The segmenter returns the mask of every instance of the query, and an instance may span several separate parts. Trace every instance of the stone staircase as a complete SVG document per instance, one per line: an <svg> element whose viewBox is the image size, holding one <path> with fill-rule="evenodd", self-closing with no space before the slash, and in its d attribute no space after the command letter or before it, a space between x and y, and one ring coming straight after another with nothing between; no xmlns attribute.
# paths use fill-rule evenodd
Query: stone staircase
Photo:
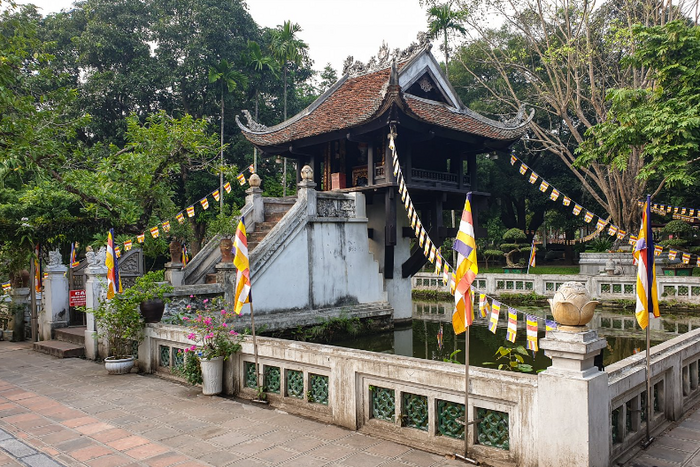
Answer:
<svg viewBox="0 0 700 467"><path fill-rule="evenodd" d="M68 358L83 357L85 352L84 341L85 326L79 326L77 327L71 327L55 329L55 339L46 341L35 342L33 345L33 350L51 355L60 358Z"/></svg>
<svg viewBox="0 0 700 467"><path fill-rule="evenodd" d="M264 199L264 210L265 222L255 224L255 231L248 234L248 249L251 253L262 240L292 207L296 203L296 198L281 198L279 199Z"/></svg>

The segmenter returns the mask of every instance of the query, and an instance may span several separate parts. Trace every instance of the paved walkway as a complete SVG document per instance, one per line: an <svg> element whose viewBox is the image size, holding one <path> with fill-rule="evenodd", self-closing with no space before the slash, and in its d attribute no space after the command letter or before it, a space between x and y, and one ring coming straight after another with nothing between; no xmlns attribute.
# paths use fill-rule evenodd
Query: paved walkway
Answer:
<svg viewBox="0 0 700 467"><path fill-rule="evenodd" d="M700 466L700 404L697 404L692 412L679 422L671 424L662 434L658 436L648 448L637 453L634 458L623 465L627 467L690 467Z"/></svg>
<svg viewBox="0 0 700 467"><path fill-rule="evenodd" d="M219 397L204 397L198 389L146 375L108 376L102 365L80 359L59 359L31 351L29 343L14 343L2 341L0 345L0 466L61 467L83 466L98 467L139 466L159 467L232 466L315 466L379 467L464 466L461 462L268 408Z"/></svg>

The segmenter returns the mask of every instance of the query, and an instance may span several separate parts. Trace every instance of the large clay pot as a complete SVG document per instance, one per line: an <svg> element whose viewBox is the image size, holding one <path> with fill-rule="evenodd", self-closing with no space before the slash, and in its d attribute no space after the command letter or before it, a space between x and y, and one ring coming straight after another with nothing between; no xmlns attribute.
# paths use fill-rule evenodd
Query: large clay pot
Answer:
<svg viewBox="0 0 700 467"><path fill-rule="evenodd" d="M30 275L29 271L25 269L18 272L12 273L11 277L12 288L24 288L29 287L30 279Z"/></svg>
<svg viewBox="0 0 700 467"><path fill-rule="evenodd" d="M565 326L580 327L584 327L593 317L595 309L599 302L591 300L587 290L583 284L578 282L566 282L560 286L553 298L549 300L552 313L555 320L558 324Z"/></svg>
<svg viewBox="0 0 700 467"><path fill-rule="evenodd" d="M222 238L219 246L221 254L221 262L226 263L233 263L233 254L232 250L233 246L233 241L229 238Z"/></svg>
<svg viewBox="0 0 700 467"><path fill-rule="evenodd" d="M134 357L132 356L128 358L120 358L118 359L112 356L108 356L104 361L105 367L109 374L115 375L124 374L129 374L134 365Z"/></svg>
<svg viewBox="0 0 700 467"><path fill-rule="evenodd" d="M146 300L140 303L140 311L145 323L155 323L160 322L164 312L165 303L160 299L153 299L151 300Z"/></svg>
<svg viewBox="0 0 700 467"><path fill-rule="evenodd" d="M178 241L174 240L169 243L169 249L172 263L182 263L182 243Z"/></svg>
<svg viewBox="0 0 700 467"><path fill-rule="evenodd" d="M202 374L202 391L203 395L215 395L221 393L223 388L223 368L224 358L220 356L209 359L201 358L200 362Z"/></svg>

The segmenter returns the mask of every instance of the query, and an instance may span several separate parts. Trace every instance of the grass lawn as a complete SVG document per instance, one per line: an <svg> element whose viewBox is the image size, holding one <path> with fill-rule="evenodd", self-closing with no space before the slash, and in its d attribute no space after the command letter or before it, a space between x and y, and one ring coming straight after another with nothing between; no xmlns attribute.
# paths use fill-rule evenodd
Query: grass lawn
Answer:
<svg viewBox="0 0 700 467"><path fill-rule="evenodd" d="M550 274L571 275L579 274L579 266L538 266L530 268L530 274ZM479 273L494 273L503 274L503 266L486 268L479 266Z"/></svg>

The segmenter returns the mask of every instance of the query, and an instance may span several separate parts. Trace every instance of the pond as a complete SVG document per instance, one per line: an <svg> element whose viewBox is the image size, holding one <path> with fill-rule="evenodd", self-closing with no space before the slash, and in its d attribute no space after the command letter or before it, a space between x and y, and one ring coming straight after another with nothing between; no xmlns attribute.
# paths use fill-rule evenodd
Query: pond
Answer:
<svg viewBox="0 0 700 467"><path fill-rule="evenodd" d="M397 324L393 330L364 336L334 341L333 345L364 350L442 361L451 357L463 364L464 358L465 334L455 336L451 324L452 302L427 302L413 300L412 322L404 324ZM602 308L596 314L589 327L597 331L599 335L606 338L608 344L603 356L603 365L609 365L645 349L645 332L637 325L633 311L619 311ZM487 329L487 319L477 316L470 332L470 365L485 367L495 367L484 362L494 362L494 355L500 346L511 345L506 339L506 312L502 309L499 324L495 335ZM700 328L700 318L687 314L665 315L651 322L651 342L653 346L690 330ZM525 358L525 363L530 364L537 370L546 369L552 362L541 350ZM526 346L526 334L524 320L520 314L516 345ZM549 313L549 308L518 306L519 310L543 317ZM544 328L540 322L538 336L540 340L546 336ZM442 326L442 348L438 344L438 334Z"/></svg>

